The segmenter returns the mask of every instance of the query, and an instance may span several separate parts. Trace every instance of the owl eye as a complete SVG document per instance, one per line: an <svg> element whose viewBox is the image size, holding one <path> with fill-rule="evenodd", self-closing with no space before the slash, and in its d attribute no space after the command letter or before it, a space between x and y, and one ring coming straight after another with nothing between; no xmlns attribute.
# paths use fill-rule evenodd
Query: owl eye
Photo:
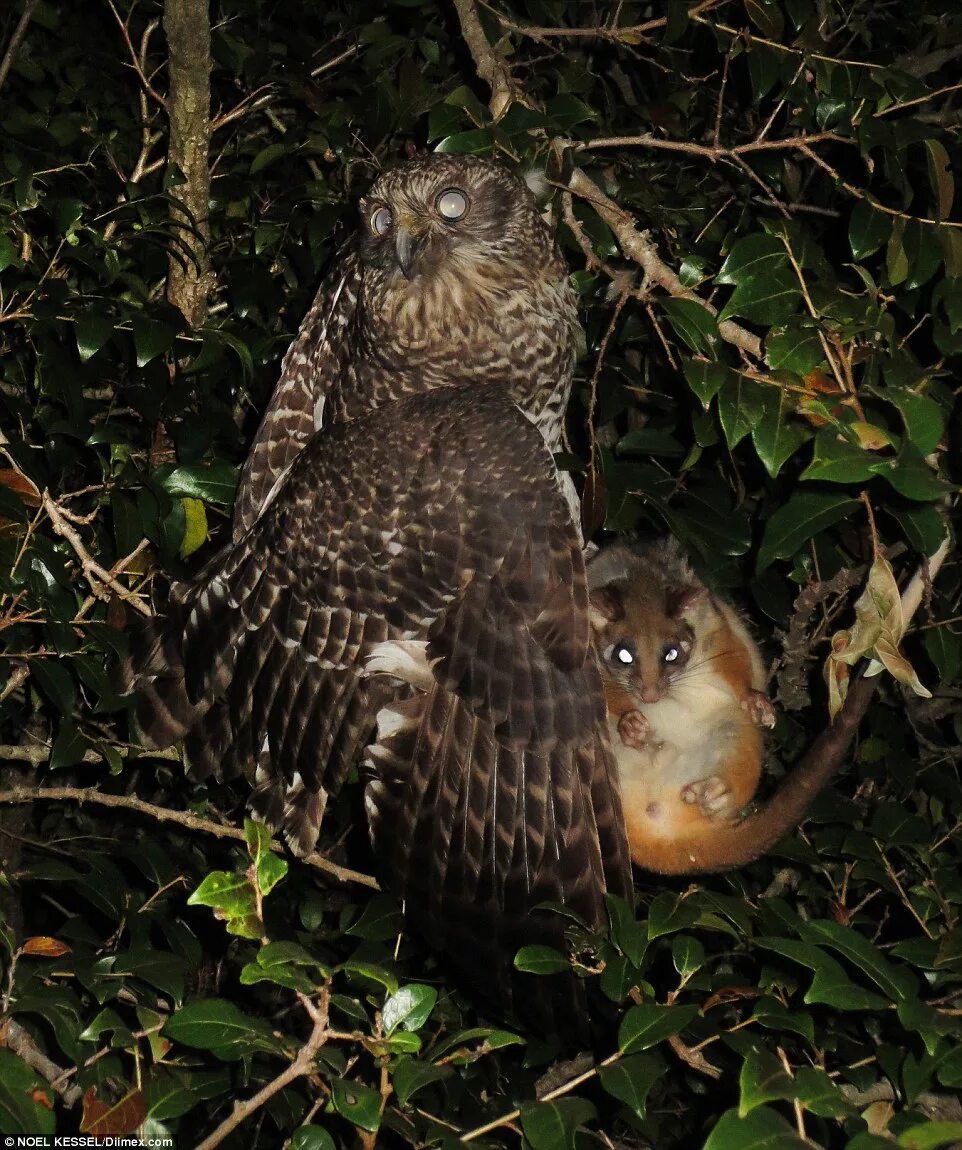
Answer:
<svg viewBox="0 0 962 1150"><path fill-rule="evenodd" d="M621 642L614 645L610 651L608 657L611 662L624 666L630 666L634 664L636 658L635 653L631 646L624 642Z"/></svg>
<svg viewBox="0 0 962 1150"><path fill-rule="evenodd" d="M465 193L456 188L448 188L441 192L436 199L436 210L441 217L450 222L458 221L466 215L470 203Z"/></svg>
<svg viewBox="0 0 962 1150"><path fill-rule="evenodd" d="M370 225L373 232L379 236L383 236L387 234L393 225L393 216L391 212L388 208L382 206L376 209L371 217Z"/></svg>

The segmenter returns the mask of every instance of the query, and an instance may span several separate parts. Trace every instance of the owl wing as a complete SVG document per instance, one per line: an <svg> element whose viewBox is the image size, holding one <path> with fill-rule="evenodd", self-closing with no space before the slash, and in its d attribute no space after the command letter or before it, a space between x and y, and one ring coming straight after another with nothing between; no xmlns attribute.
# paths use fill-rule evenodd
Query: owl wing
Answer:
<svg viewBox="0 0 962 1150"><path fill-rule="evenodd" d="M302 851L313 846L325 798L339 783L326 768L327 751L353 736L351 704L365 695L378 738L366 757L374 776L367 795L375 846L414 925L486 989L504 999L518 989L509 959L524 940L564 944L561 918L533 913L542 900L563 903L593 926L605 922L604 893L630 894L629 861L600 680L590 645L585 574L577 533L556 482L553 461L535 427L505 397L483 389L449 388L415 396L314 437L248 535L211 566L200 583L174 600L168 621L149 634L139 676L141 729L160 746L186 735L215 761L255 768L254 808Z"/></svg>
<svg viewBox="0 0 962 1150"><path fill-rule="evenodd" d="M239 538L252 525L278 480L321 425L325 396L346 366L348 347L347 333L355 314L360 287L361 269L356 252L348 250L335 262L335 269L322 282L316 296L282 362L280 376L262 420L240 478L234 506L234 537Z"/></svg>

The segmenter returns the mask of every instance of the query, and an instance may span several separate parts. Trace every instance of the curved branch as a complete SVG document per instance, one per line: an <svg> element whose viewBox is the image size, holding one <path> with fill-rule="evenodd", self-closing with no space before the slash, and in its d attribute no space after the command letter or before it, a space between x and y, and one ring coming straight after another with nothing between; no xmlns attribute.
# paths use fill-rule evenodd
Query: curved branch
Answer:
<svg viewBox="0 0 962 1150"><path fill-rule="evenodd" d="M170 810L130 796L108 794L92 788L58 787L18 787L0 791L0 804L26 804L48 800L84 802L106 807L132 810L161 822L169 822L218 837L246 841L244 831L235 827L222 825L187 812ZM343 882L353 882L377 890L381 888L374 877L335 864L317 851L299 861L309 866L322 871ZM279 840L271 839L271 849L278 853L283 853L283 847Z"/></svg>
<svg viewBox="0 0 962 1150"><path fill-rule="evenodd" d="M570 176L567 187L575 194L591 203L598 214L610 227L625 255L639 265L648 279L658 284L672 295L689 299L698 303L715 317L718 311L694 292L684 286L678 276L662 259L656 246L645 233L638 231L632 216L606 195L582 169L576 167ZM758 360L762 359L762 342L757 336L733 321L725 320L718 324L719 333L723 339Z"/></svg>

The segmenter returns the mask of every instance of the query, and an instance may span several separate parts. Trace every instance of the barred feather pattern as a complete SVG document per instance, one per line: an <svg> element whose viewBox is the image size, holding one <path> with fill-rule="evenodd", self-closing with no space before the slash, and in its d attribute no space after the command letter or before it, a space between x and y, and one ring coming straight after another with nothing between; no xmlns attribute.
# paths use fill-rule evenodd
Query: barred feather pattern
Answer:
<svg viewBox="0 0 962 1150"><path fill-rule="evenodd" d="M356 417L401 398L456 381L499 385L538 426L552 450L557 450L581 332L566 267L525 181L496 162L481 157L434 154L420 157L383 173L360 204L360 224L320 288L282 364L280 376L240 479L233 522L235 539L249 529L292 462L319 428ZM385 205L412 230L422 257L418 273L410 280L400 272L393 245L372 234L370 220L374 205ZM437 219L434 206L438 192L453 185L466 189L472 210L457 230Z"/></svg>
<svg viewBox="0 0 962 1150"><path fill-rule="evenodd" d="M166 622L157 621L142 642L136 683L143 689L138 718L146 739L164 745L185 737L198 770L252 771L260 764L283 787L297 774L308 787L325 785L325 757L345 740L355 744L370 728L383 686L365 674L364 660L387 639L424 641L434 680L490 725L494 737L507 746L551 748L570 739L604 713L588 654L587 593L579 542L553 478L551 459L537 430L494 388L461 387L428 392L348 423L334 425L298 456L281 491L248 534L209 567L202 583L176 590ZM292 833L302 847L316 830Z"/></svg>

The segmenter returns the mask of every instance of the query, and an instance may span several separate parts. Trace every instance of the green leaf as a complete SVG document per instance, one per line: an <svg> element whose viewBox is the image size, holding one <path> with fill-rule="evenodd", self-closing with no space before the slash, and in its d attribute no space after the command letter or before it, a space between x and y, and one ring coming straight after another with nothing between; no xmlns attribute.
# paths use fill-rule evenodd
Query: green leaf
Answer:
<svg viewBox="0 0 962 1150"><path fill-rule="evenodd" d="M762 418L764 410L766 387L741 375L732 373L718 394L717 403L719 417L728 446L732 449L747 435L752 431Z"/></svg>
<svg viewBox="0 0 962 1150"><path fill-rule="evenodd" d="M336 1150L336 1145L330 1134L323 1127L312 1126L300 1126L292 1135L289 1145L289 1150Z"/></svg>
<svg viewBox="0 0 962 1150"><path fill-rule="evenodd" d="M162 322L138 316L132 320L132 325L137 367L144 367L154 359L168 351L172 345L177 331L171 326Z"/></svg>
<svg viewBox="0 0 962 1150"><path fill-rule="evenodd" d="M370 1132L378 1130L381 1118L380 1110L381 1096L378 1091L364 1084L335 1078L330 1081L331 1097L336 1110L353 1125Z"/></svg>
<svg viewBox="0 0 962 1150"><path fill-rule="evenodd" d="M488 128L480 128L457 133L448 136L441 140L436 147L435 151L445 153L463 153L472 154L489 152L493 148L494 138L492 130Z"/></svg>
<svg viewBox="0 0 962 1150"><path fill-rule="evenodd" d="M944 146L939 140L931 138L924 141L929 179L936 202L936 215L939 220L949 219L954 198L954 182L949 155Z"/></svg>
<svg viewBox="0 0 962 1150"><path fill-rule="evenodd" d="M645 1119L647 1097L653 1085L666 1071L666 1065L653 1056L644 1054L633 1054L622 1058L610 1065L599 1067L598 1078L604 1090L613 1097L630 1107L639 1118Z"/></svg>
<svg viewBox="0 0 962 1150"><path fill-rule="evenodd" d="M926 461L915 446L906 440L902 445L897 458L880 460L872 468L873 473L885 479L899 494L916 501L931 501L939 499L954 488L951 484L940 478L938 474Z"/></svg>
<svg viewBox="0 0 962 1150"><path fill-rule="evenodd" d="M250 819L245 819L244 831L249 855L254 865L254 880L261 895L265 896L288 874L288 863L271 849L271 831L263 824Z"/></svg>
<svg viewBox="0 0 962 1150"><path fill-rule="evenodd" d="M761 573L777 559L792 559L809 539L856 511L859 506L859 502L841 494L816 491L803 491L790 497L784 505L773 513L766 524L758 556L757 569Z"/></svg>
<svg viewBox="0 0 962 1150"><path fill-rule="evenodd" d="M548 1102L532 1103L521 1107L521 1122L525 1137L533 1150L575 1150L575 1136L578 1129L597 1117L596 1108L589 1101L576 1097L565 1097Z"/></svg>
<svg viewBox="0 0 962 1150"><path fill-rule="evenodd" d="M786 390L769 387L763 389L762 404L762 415L752 431L753 442L759 458L772 478L777 476L783 465L812 434L804 424L793 418L794 404Z"/></svg>
<svg viewBox="0 0 962 1150"><path fill-rule="evenodd" d="M162 486L167 493L174 496L198 499L209 503L228 505L233 501L238 477L238 469L223 461L216 461L209 465L196 464L177 467L161 480Z"/></svg>
<svg viewBox="0 0 962 1150"><path fill-rule="evenodd" d="M941 1147L950 1146L962 1141L962 1123L946 1121L930 1121L922 1123L902 1132L897 1138L896 1145L907 1150L937 1150Z"/></svg>
<svg viewBox="0 0 962 1150"><path fill-rule="evenodd" d="M438 993L435 988L419 984L408 984L386 999L382 1009L382 1024L386 1033L391 1035L398 1026L409 1032L420 1030L427 1021L437 1001Z"/></svg>
<svg viewBox="0 0 962 1150"><path fill-rule="evenodd" d="M803 1000L809 1004L820 1003L846 1011L878 1011L887 1009L891 1001L852 982L841 965L818 947L806 942L770 937L760 937L755 940L756 945L772 950L810 968L815 973L811 985Z"/></svg>
<svg viewBox="0 0 962 1150"><path fill-rule="evenodd" d="M772 1100L793 1098L795 1085L776 1055L764 1047L752 1046L742 1064L739 1081L740 1095L738 1114L741 1119L762 1104Z"/></svg>
<svg viewBox="0 0 962 1150"><path fill-rule="evenodd" d="M815 480L839 483L858 483L870 478L879 462L878 455L849 442L833 426L820 429L815 439L813 459L800 477L804 480Z"/></svg>
<svg viewBox="0 0 962 1150"><path fill-rule="evenodd" d="M738 315L758 324L772 324L785 321L796 309L800 296L799 285L783 244L775 237L764 233L745 237L736 242L715 279L716 284L736 286L734 292L718 317L719 321Z"/></svg>
<svg viewBox="0 0 962 1150"><path fill-rule="evenodd" d="M716 318L704 305L697 301L682 297L666 297L660 300L660 305L676 333L694 354L709 354L714 360L720 341L720 336Z"/></svg>
<svg viewBox="0 0 962 1150"><path fill-rule="evenodd" d="M811 1150L811 1143L799 1137L792 1126L775 1111L761 1107L742 1117L734 1110L730 1110L722 1115L704 1144L703 1150Z"/></svg>
<svg viewBox="0 0 962 1150"><path fill-rule="evenodd" d="M926 651L938 670L941 684L945 686L955 683L962 672L962 637L951 631L948 625L937 625L926 629L924 641Z"/></svg>
<svg viewBox="0 0 962 1150"><path fill-rule="evenodd" d="M113 333L114 327L113 321L107 316L96 312L88 311L79 317L75 326L75 333L79 356L82 362L86 362L94 356L102 348Z"/></svg>
<svg viewBox="0 0 962 1150"><path fill-rule="evenodd" d="M667 1006L651 1003L633 1006L624 1017L619 1028L618 1041L619 1049L625 1054L646 1050L683 1030L699 1013L698 1005L685 1005Z"/></svg>
<svg viewBox="0 0 962 1150"><path fill-rule="evenodd" d="M359 919L346 930L346 934L373 942L382 942L395 939L403 928L401 912L396 902L390 897L381 895L373 898L365 905Z"/></svg>
<svg viewBox="0 0 962 1150"><path fill-rule="evenodd" d="M453 1072L452 1066L438 1066L405 1056L399 1059L392 1075L392 1082L398 1103L403 1109L414 1094L431 1083L450 1077Z"/></svg>
<svg viewBox="0 0 962 1150"><path fill-rule="evenodd" d="M677 972L684 978L688 978L705 964L705 950L703 945L697 938L687 935L677 935L672 941L672 961Z"/></svg>
<svg viewBox="0 0 962 1150"><path fill-rule="evenodd" d="M928 455L937 449L945 428L945 417L941 406L926 395L912 391L907 388L889 387L882 393L884 398L894 405L901 413L908 438L922 456Z"/></svg>
<svg viewBox="0 0 962 1150"><path fill-rule="evenodd" d="M849 1116L854 1113L854 1107L850 1104L836 1084L831 1080L826 1072L816 1067L804 1066L796 1070L794 1082L795 1087L793 1097L802 1103L806 1109L820 1117L833 1118L841 1118Z"/></svg>
<svg viewBox="0 0 962 1150"><path fill-rule="evenodd" d="M907 968L898 966L886 959L876 947L854 929L829 920L817 919L808 922L805 927L805 933L811 941L835 949L866 974L888 995L893 1002L918 996L919 982Z"/></svg>
<svg viewBox="0 0 962 1150"><path fill-rule="evenodd" d="M877 252L886 242L891 232L892 218L874 209L868 202L860 199L852 210L849 227L849 241L853 256L857 260L861 260Z"/></svg>
<svg viewBox="0 0 962 1150"><path fill-rule="evenodd" d="M12 266L18 265L20 261L18 249L8 236L0 232L0 273Z"/></svg>
<svg viewBox="0 0 962 1150"><path fill-rule="evenodd" d="M627 901L615 895L607 894L605 898L610 924L610 938L615 945L630 961L635 966L640 966L648 944L648 932L646 923L636 920L634 910Z"/></svg>
<svg viewBox="0 0 962 1150"><path fill-rule="evenodd" d="M824 359L824 352L817 333L812 327L806 325L801 321L794 321L780 327L771 329L765 340L765 356L767 364L774 370L790 371L801 377L822 366Z"/></svg>
<svg viewBox="0 0 962 1150"><path fill-rule="evenodd" d="M694 360L686 358L683 362L684 373L690 388L701 402L704 410L708 410L711 400L725 383L731 373L725 365L701 360Z"/></svg>
<svg viewBox="0 0 962 1150"><path fill-rule="evenodd" d="M73 678L65 665L52 659L40 657L28 660L31 676L46 696L64 717L72 713L76 698L76 691Z"/></svg>
<svg viewBox="0 0 962 1150"><path fill-rule="evenodd" d="M256 154L250 165L249 174L254 175L266 168L289 151L289 147L286 143L276 142L266 146Z"/></svg>
<svg viewBox="0 0 962 1150"><path fill-rule="evenodd" d="M235 1004L225 1000L213 998L189 1003L174 1014L164 1026L163 1033L170 1040L189 1046L210 1051L221 1060L234 1061L261 1051L276 1054L284 1054L284 1046L273 1034L266 1024L243 1014Z"/></svg>
<svg viewBox="0 0 962 1150"><path fill-rule="evenodd" d="M56 1129L56 1120L53 1108L54 1096L48 1084L19 1058L7 1049L0 1048L0 1132L9 1137L7 1145L13 1145L14 1136L34 1137L42 1136L48 1145L52 1145Z"/></svg>
<svg viewBox="0 0 962 1150"><path fill-rule="evenodd" d="M570 964L566 957L554 948L544 945L530 945L520 948L515 957L514 962L515 969L539 975L545 975L562 972L570 969Z"/></svg>

